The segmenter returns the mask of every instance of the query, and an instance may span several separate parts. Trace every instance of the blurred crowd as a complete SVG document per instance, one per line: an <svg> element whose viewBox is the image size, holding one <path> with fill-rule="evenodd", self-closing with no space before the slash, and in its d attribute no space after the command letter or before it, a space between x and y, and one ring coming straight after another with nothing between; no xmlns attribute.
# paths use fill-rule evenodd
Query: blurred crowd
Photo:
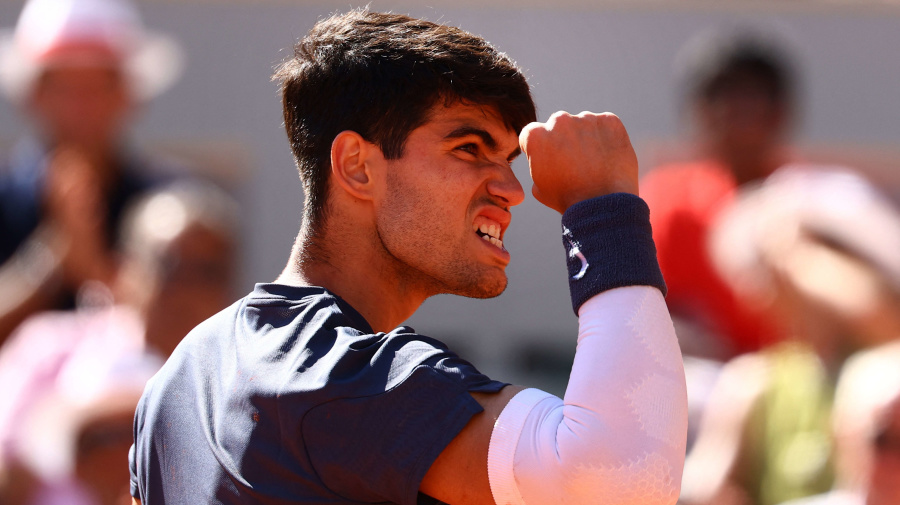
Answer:
<svg viewBox="0 0 900 505"><path fill-rule="evenodd" d="M688 457L681 500L684 505L883 505L900 503L900 211L895 200L851 167L811 164L790 147L800 85L798 65L777 38L767 33L731 29L699 36L679 56L685 125L692 133L693 159L652 168L642 181L641 194L649 204L660 263L669 287L668 299L685 358L691 409ZM174 41L144 28L134 6L124 0L28 0L14 29L0 37L0 84L6 97L21 110L24 135L0 165L0 480L0 504L129 504L127 454L132 438L132 416L144 385L191 327L230 303L239 217L235 201L214 184L186 176L151 153L139 152L128 135L138 109L173 83L180 72L180 54Z"/></svg>
<svg viewBox="0 0 900 505"><path fill-rule="evenodd" d="M641 194L648 202L660 263L669 288L667 299L685 359L690 408L689 448L680 503L687 505L883 505L900 503L900 383L898 379L900 323L900 210L887 193L853 168L809 162L790 145L800 81L798 66L785 43L769 32L732 28L699 35L684 48L677 62L681 73L685 127L692 131L692 159L653 168L642 180Z"/></svg>
<svg viewBox="0 0 900 505"><path fill-rule="evenodd" d="M132 440L132 417L143 387L187 332L232 301L239 214L232 198L215 184L195 178L157 154L139 151L130 128L140 108L175 82L180 70L180 49L170 38L144 29L135 7L124 0L31 0L26 3L15 27L0 36L0 85L4 94L21 111L23 136L0 163L0 394L0 503L7 505L69 504L104 505L130 503L127 456Z"/></svg>

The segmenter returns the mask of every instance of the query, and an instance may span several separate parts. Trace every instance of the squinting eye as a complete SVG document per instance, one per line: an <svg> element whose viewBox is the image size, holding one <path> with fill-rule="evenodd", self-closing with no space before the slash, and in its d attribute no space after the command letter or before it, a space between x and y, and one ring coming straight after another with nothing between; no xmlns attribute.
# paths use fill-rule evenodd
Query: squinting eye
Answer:
<svg viewBox="0 0 900 505"><path fill-rule="evenodd" d="M458 147L457 150L460 150L470 154L475 155L477 154L477 147L475 144L469 143L471 144L466 144Z"/></svg>

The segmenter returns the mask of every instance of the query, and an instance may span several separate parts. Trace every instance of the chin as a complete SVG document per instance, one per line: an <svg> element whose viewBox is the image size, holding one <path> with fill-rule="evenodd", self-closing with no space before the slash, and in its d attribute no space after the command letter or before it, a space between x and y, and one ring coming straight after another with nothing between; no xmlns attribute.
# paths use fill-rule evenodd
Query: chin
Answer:
<svg viewBox="0 0 900 505"><path fill-rule="evenodd" d="M480 299L485 299L497 297L504 292L508 284L508 280L505 274L497 277L493 276L486 276L478 280L478 282L470 284L453 291L453 294L466 297Z"/></svg>

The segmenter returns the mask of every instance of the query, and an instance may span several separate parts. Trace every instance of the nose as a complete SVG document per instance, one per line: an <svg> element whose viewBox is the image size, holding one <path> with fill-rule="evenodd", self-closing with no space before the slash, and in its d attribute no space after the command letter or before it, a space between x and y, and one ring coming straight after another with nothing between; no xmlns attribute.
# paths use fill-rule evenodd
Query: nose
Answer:
<svg viewBox="0 0 900 505"><path fill-rule="evenodd" d="M499 171L497 176L489 180L487 184L487 190L490 195L501 200L511 207L523 203L525 196L524 191L522 186L516 177L510 165L506 164L498 164Z"/></svg>

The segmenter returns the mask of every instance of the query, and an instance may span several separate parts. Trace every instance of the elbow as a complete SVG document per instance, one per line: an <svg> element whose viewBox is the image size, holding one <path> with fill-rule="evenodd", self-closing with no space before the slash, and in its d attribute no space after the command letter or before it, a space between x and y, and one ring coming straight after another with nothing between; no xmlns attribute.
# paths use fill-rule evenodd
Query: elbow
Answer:
<svg viewBox="0 0 900 505"><path fill-rule="evenodd" d="M673 505L678 501L684 468L687 431L686 410L674 409L667 415L634 418L630 416L605 416L604 422L594 421L595 430L589 434L579 431L582 425L589 422L587 417L580 416L581 423L562 422L557 430L555 444L558 456L554 469L545 469L548 473L557 476L559 489L576 498L571 503L602 503L610 505ZM609 429L596 429L604 425Z"/></svg>
<svg viewBox="0 0 900 505"><path fill-rule="evenodd" d="M616 431L617 436L611 436L608 430L603 437L587 437L578 432L581 424L562 423L552 441L545 430L544 437L529 438L516 452L514 475L524 504L545 503L556 505L576 505L601 503L605 505L674 505L679 497L685 458L686 432L665 440L648 437L644 430ZM531 445L527 441L542 441Z"/></svg>

